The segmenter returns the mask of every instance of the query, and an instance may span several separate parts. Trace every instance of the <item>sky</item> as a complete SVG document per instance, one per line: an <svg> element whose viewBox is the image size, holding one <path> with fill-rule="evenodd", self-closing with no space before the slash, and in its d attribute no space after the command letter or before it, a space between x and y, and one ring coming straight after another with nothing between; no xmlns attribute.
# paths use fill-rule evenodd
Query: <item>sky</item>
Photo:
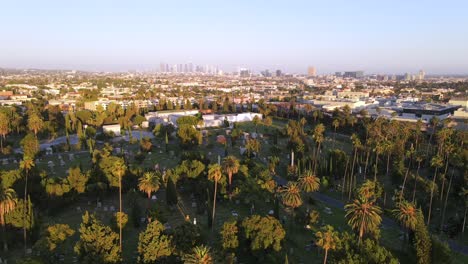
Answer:
<svg viewBox="0 0 468 264"><path fill-rule="evenodd" d="M161 62L172 64L189 63L204 65L217 65L225 71L232 71L240 67L246 67L256 71L267 69L274 70L278 69L292 73L305 73L308 66L315 66L319 74L341 71L363 70L367 73L415 73L421 69L430 74L468 74L468 1L372 0L337 1L253 0L184 1L172 0L159 1L127 0L89 0L72 1L0 0L0 68L31 68L112 71L137 70L158 70Z"/></svg>

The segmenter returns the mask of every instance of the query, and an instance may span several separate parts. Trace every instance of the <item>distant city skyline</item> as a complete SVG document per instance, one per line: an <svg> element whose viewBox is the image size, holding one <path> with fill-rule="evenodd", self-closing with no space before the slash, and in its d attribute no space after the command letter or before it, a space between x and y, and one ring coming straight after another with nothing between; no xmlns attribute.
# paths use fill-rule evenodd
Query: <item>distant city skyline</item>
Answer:
<svg viewBox="0 0 468 264"><path fill-rule="evenodd" d="M317 74L351 71L363 71L367 74L375 73L388 74L417 74L421 69L427 74L468 74L468 17L465 13L468 7L465 1L347 1L236 1L232 2L218 1L134 1L38 1L27 0L2 2L0 54L0 68L71 69L93 71L159 71L160 63L212 65L226 72L234 72L240 67L250 69L258 73L265 70L302 74L307 74L309 65L315 67Z"/></svg>

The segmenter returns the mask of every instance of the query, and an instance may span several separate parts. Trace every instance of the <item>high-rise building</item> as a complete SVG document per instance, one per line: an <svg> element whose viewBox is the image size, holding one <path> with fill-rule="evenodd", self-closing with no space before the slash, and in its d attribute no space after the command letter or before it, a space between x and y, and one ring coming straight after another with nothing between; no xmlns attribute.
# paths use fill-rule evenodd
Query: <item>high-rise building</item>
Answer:
<svg viewBox="0 0 468 264"><path fill-rule="evenodd" d="M338 77L342 77L342 72L335 72L335 76Z"/></svg>
<svg viewBox="0 0 468 264"><path fill-rule="evenodd" d="M343 76L343 77L348 78L362 78L364 76L364 72L362 71L352 71L350 72L345 72Z"/></svg>
<svg viewBox="0 0 468 264"><path fill-rule="evenodd" d="M311 77L315 77L316 75L316 68L312 66L309 66L308 69L308 76Z"/></svg>
<svg viewBox="0 0 468 264"><path fill-rule="evenodd" d="M239 71L239 76L242 77L249 77L250 75L250 71L248 69L244 68L240 68Z"/></svg>
<svg viewBox="0 0 468 264"><path fill-rule="evenodd" d="M405 73L404 76L404 80L409 81L411 79L411 75L409 73Z"/></svg>
<svg viewBox="0 0 468 264"><path fill-rule="evenodd" d="M420 70L418 74L418 80L422 81L423 79L424 81L425 76L425 72L422 70Z"/></svg>
<svg viewBox="0 0 468 264"><path fill-rule="evenodd" d="M166 65L164 63L160 63L160 70L161 74L162 72L166 72Z"/></svg>
<svg viewBox="0 0 468 264"><path fill-rule="evenodd" d="M276 77L281 77L282 75L282 71L278 69L277 71L276 69Z"/></svg>

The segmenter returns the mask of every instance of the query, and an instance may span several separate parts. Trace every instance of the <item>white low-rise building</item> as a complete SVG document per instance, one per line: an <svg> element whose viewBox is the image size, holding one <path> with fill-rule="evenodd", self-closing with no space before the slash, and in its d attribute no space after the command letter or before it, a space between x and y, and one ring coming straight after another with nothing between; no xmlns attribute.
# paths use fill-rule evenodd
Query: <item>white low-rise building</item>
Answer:
<svg viewBox="0 0 468 264"><path fill-rule="evenodd" d="M121 136L121 129L120 124L111 124L109 125L103 125L102 129L105 134L112 134L116 136Z"/></svg>

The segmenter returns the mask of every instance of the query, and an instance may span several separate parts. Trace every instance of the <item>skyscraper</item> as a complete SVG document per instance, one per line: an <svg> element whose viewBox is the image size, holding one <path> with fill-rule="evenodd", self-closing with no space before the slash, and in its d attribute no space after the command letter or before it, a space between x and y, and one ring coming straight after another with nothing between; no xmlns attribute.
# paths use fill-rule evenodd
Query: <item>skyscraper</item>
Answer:
<svg viewBox="0 0 468 264"><path fill-rule="evenodd" d="M315 77L316 75L316 68L312 66L309 66L308 69L308 76L311 77Z"/></svg>
<svg viewBox="0 0 468 264"><path fill-rule="evenodd" d="M423 79L424 81L425 76L425 72L422 70L420 70L418 76L418 80L422 81Z"/></svg>

